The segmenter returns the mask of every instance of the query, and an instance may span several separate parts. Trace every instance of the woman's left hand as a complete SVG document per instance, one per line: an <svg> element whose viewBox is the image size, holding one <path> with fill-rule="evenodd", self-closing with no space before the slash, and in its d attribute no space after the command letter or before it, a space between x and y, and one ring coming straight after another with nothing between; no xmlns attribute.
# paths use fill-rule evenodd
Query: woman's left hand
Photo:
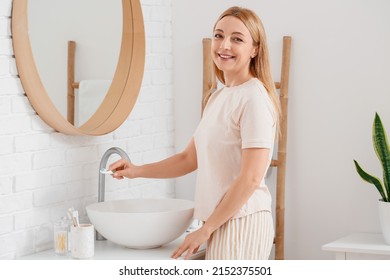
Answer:
<svg viewBox="0 0 390 280"><path fill-rule="evenodd" d="M187 253L185 257L186 260L190 258L190 256L198 251L199 247L209 239L211 234L207 231L205 227L204 226L199 229L187 235L185 239L180 246L175 249L171 256L172 258L176 259L181 256L181 255L187 251Z"/></svg>

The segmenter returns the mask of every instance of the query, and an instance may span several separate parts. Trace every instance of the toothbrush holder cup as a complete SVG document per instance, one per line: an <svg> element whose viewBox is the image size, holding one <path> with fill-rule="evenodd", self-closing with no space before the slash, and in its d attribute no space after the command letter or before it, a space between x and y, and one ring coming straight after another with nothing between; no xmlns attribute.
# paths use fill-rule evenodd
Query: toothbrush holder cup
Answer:
<svg viewBox="0 0 390 280"><path fill-rule="evenodd" d="M91 224L81 224L77 226L72 225L70 233L71 241L71 256L76 259L86 259L94 257L94 226Z"/></svg>

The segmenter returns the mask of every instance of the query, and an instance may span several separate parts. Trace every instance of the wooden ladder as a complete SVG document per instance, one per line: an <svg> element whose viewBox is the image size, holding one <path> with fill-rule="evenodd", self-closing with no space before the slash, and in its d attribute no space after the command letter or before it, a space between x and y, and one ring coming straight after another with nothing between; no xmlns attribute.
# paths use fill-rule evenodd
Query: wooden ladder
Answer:
<svg viewBox="0 0 390 280"><path fill-rule="evenodd" d="M283 39L282 64L281 69L281 78L280 82L275 82L275 86L279 91L279 96L281 107L281 120L280 124L281 136L278 140L278 144L277 159L273 159L270 166L277 168L276 197L276 226L274 242L275 246L275 259L280 260L284 259L284 226L285 222L284 218L285 210L285 185L286 163L287 128L288 98L289 71L290 67L290 60L291 40L291 36L284 36ZM202 112L212 92L217 89L217 84L216 77L213 70L213 62L211 56L211 38L204 38L202 44L203 42L203 87L202 108Z"/></svg>

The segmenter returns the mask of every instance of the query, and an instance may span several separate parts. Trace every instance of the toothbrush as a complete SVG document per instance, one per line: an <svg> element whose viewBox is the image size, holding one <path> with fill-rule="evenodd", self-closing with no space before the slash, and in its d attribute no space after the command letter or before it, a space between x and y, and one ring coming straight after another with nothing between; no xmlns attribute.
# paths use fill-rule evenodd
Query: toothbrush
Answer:
<svg viewBox="0 0 390 280"><path fill-rule="evenodd" d="M73 224L73 219L70 211L68 209L67 215L69 220L72 221Z"/></svg>
<svg viewBox="0 0 390 280"><path fill-rule="evenodd" d="M68 216L72 221L74 226L77 227L78 227L79 224L78 219L78 212L76 209L75 211L73 207L72 207L68 209Z"/></svg>
<svg viewBox="0 0 390 280"><path fill-rule="evenodd" d="M67 214L69 219L72 221L73 225L75 224L73 217L73 213L74 209L72 206L70 209L69 207Z"/></svg>
<svg viewBox="0 0 390 280"><path fill-rule="evenodd" d="M76 227L80 226L79 225L79 219L78 212L76 209L73 213L76 223Z"/></svg>
<svg viewBox="0 0 390 280"><path fill-rule="evenodd" d="M67 213L69 218L72 222L73 226L75 226L75 221L73 217L73 208L71 208L73 207L69 208Z"/></svg>
<svg viewBox="0 0 390 280"><path fill-rule="evenodd" d="M111 170L107 170L106 168L101 168L100 171L100 173L105 174L111 175L115 173Z"/></svg>

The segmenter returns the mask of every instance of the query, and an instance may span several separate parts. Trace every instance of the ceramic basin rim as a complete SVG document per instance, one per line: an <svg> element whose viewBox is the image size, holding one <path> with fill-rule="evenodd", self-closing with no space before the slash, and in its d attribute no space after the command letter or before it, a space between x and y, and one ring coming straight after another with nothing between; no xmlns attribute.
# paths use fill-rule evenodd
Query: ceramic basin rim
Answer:
<svg viewBox="0 0 390 280"><path fill-rule="evenodd" d="M176 213L186 211L194 211L195 202L190 200L183 199L167 198L154 198L140 199L127 199L113 200L89 204L86 208L87 212L89 211L109 214L118 214L135 215L139 214L146 215L160 214L167 213ZM163 201L179 201L184 203L179 209L175 209L160 211L161 210L152 211L146 212L148 211L122 211L115 209L103 209L103 205L112 204L116 202L126 202L124 201L133 202L138 202L143 201L148 202L159 201ZM184 205L185 202L189 205Z"/></svg>

